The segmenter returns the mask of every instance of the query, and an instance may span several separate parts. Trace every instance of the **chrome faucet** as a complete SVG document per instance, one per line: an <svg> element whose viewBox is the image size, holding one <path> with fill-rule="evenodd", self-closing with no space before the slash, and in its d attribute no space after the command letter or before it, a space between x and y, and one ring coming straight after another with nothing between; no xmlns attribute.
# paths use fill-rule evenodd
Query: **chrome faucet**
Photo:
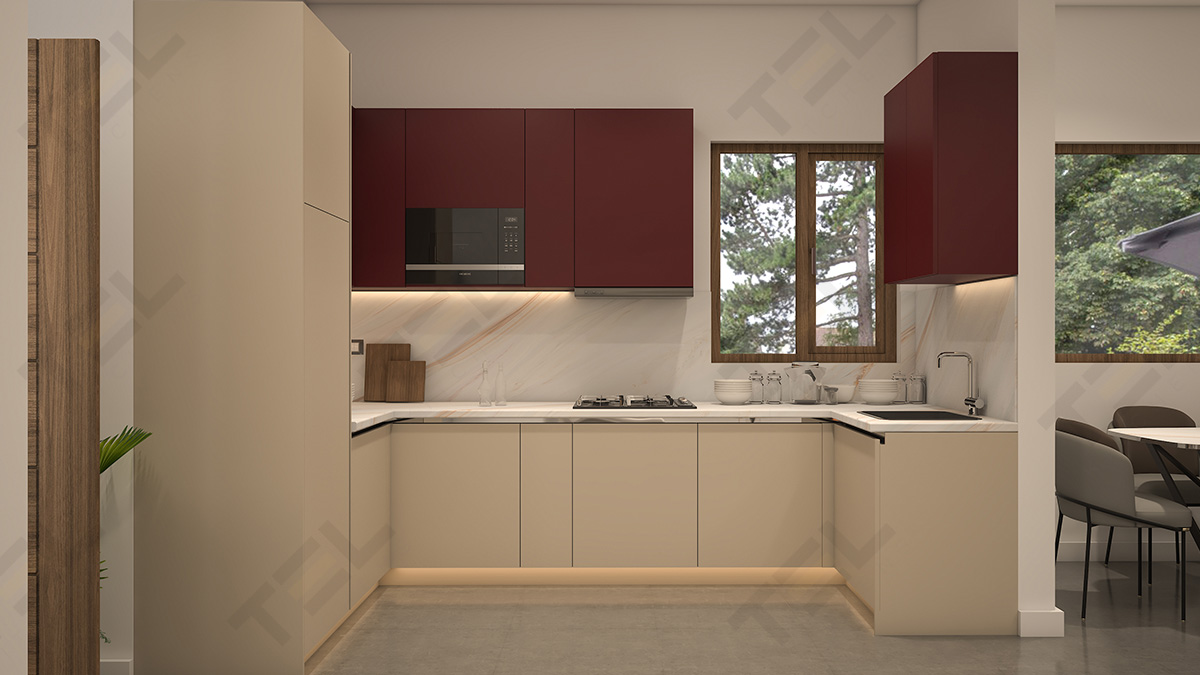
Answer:
<svg viewBox="0 0 1200 675"><path fill-rule="evenodd" d="M966 352L943 352L938 355L938 368L941 367L943 358L948 357L962 357L967 360L968 394L964 401L969 415L975 415L977 412L985 407L985 403L978 398L974 373L973 360L972 356Z"/></svg>

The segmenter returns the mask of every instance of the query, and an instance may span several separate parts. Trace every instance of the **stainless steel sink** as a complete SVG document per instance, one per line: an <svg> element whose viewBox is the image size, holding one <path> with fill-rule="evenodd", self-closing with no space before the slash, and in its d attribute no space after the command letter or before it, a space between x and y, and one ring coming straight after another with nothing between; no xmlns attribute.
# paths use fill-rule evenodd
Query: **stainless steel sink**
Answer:
<svg viewBox="0 0 1200 675"><path fill-rule="evenodd" d="M978 420L982 418L952 412L942 411L912 410L893 411L863 410L858 413L889 421L965 421Z"/></svg>

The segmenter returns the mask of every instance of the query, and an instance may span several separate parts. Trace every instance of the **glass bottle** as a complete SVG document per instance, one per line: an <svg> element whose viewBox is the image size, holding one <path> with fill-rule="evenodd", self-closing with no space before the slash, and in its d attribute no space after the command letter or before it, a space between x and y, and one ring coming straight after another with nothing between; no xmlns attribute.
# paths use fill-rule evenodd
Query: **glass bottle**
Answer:
<svg viewBox="0 0 1200 675"><path fill-rule="evenodd" d="M506 393L506 386L503 365L498 365L495 380L495 406L507 406Z"/></svg>
<svg viewBox="0 0 1200 675"><path fill-rule="evenodd" d="M767 404L782 404L782 376L778 372L773 370L767 375L764 387L764 397Z"/></svg>
<svg viewBox="0 0 1200 675"><path fill-rule="evenodd" d="M915 374L908 377L907 396L907 402L914 404L926 404L926 380L925 376Z"/></svg>
<svg viewBox="0 0 1200 675"><path fill-rule="evenodd" d="M764 384L762 375L759 371L755 370L748 376L751 383L751 397L750 404L764 404Z"/></svg>
<svg viewBox="0 0 1200 675"><path fill-rule="evenodd" d="M906 388L907 378L903 373L898 371L893 374L892 379L896 384L896 394L893 399L893 403L907 403L907 386Z"/></svg>
<svg viewBox="0 0 1200 675"><path fill-rule="evenodd" d="M487 407L492 405L491 394L491 383L488 376L488 370L484 361L482 372L482 380L478 391L479 395L479 402L480 406Z"/></svg>

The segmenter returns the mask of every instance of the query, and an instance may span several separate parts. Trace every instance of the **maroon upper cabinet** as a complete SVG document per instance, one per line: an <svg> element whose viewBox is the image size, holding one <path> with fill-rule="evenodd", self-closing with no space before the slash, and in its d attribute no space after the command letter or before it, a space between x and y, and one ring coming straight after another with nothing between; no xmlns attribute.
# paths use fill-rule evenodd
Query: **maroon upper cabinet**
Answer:
<svg viewBox="0 0 1200 675"><path fill-rule="evenodd" d="M405 286L405 109L354 109L352 117L352 166L353 176L352 199L352 288L396 288Z"/></svg>
<svg viewBox="0 0 1200 675"><path fill-rule="evenodd" d="M572 288L574 283L574 111L570 109L545 110L528 109L525 115L525 286L532 288Z"/></svg>
<svg viewBox="0 0 1200 675"><path fill-rule="evenodd" d="M693 128L691 109L583 109L575 111L575 208L574 278L576 288L691 288L693 284Z"/></svg>
<svg viewBox="0 0 1200 675"><path fill-rule="evenodd" d="M406 120L406 206L416 208L523 208L525 195L524 181L525 165L525 111L521 109L408 109Z"/></svg>
<svg viewBox="0 0 1200 675"><path fill-rule="evenodd" d="M1010 52L936 52L931 55L885 96L885 160L883 184L884 274L886 283L965 283L1017 274L1017 54Z"/></svg>

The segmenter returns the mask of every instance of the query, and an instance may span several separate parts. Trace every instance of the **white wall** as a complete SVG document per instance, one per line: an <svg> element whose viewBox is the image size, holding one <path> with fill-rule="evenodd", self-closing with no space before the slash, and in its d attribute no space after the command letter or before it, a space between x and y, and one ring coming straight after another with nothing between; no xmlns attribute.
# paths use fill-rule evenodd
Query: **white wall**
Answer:
<svg viewBox="0 0 1200 675"><path fill-rule="evenodd" d="M748 367L709 363L709 146L712 141L882 141L882 95L914 66L914 8L886 8L635 6L376 6L315 5L312 9L353 53L355 106L364 107L685 107L694 108L694 239L695 297L688 300L580 300L564 294L420 293L356 293L353 302L353 336L370 341L412 341L414 358L429 361L428 399L469 400L475 396L481 361L502 361L513 400L564 400L588 392L671 392L711 401L711 378L746 376ZM862 366L842 365L826 379L834 383L862 375ZM896 365L876 366L874 377L889 377Z"/></svg>
<svg viewBox="0 0 1200 675"><path fill-rule="evenodd" d="M0 673L27 673L27 403L27 382L24 369L27 362L27 210L26 199L27 173L27 13L25 0L1 0L0 5L0 123L0 231Z"/></svg>
<svg viewBox="0 0 1200 675"><path fill-rule="evenodd" d="M168 53L134 55L132 0L38 0L29 3L29 35L34 37L97 38L101 43L100 244L101 437L116 433L133 421L132 375L134 318L132 291L133 270L132 219L133 180L132 175L132 99L136 70L141 78L151 76ZM101 646L101 657L107 673L123 673L133 656L133 565L132 454L110 468L101 481L101 556L109 570L101 592L101 627L112 642ZM153 439L144 445L152 448Z"/></svg>
<svg viewBox="0 0 1200 675"><path fill-rule="evenodd" d="M932 51L1011 51L1016 50L1017 3L1010 0L921 0L917 6L917 62L923 61Z"/></svg>
<svg viewBox="0 0 1200 675"><path fill-rule="evenodd" d="M1200 7L1058 7L1055 26L1056 55L1055 86L1057 93L1055 131L1057 142L1200 142L1200 91L1193 85L1200 68L1200 53L1195 48L1195 34L1200 28ZM1200 363L1167 364L1058 364L1054 367L1056 403L1052 417L1068 417L1106 428L1117 406L1136 404L1163 405L1178 408L1200 421ZM1062 559L1083 559L1084 526L1070 521L1064 525ZM1127 560L1136 559L1135 534L1121 530L1116 536L1112 557ZM1172 554L1164 536L1155 552L1160 560ZM1093 543L1096 549L1104 545L1103 536Z"/></svg>
<svg viewBox="0 0 1200 675"><path fill-rule="evenodd" d="M1018 163L1019 263L1016 343L1019 359L1016 369L1019 431L1018 486L1020 491L1018 544L1020 632L1023 636L1062 635L1063 615L1054 607L1053 524L1053 460L1050 427L1043 422L1041 411L1053 408L1053 293L1053 200L1051 164L1053 133L1053 0L923 0L918 7L918 48L921 59L931 51L972 50L1015 50L1019 52L1019 136Z"/></svg>

